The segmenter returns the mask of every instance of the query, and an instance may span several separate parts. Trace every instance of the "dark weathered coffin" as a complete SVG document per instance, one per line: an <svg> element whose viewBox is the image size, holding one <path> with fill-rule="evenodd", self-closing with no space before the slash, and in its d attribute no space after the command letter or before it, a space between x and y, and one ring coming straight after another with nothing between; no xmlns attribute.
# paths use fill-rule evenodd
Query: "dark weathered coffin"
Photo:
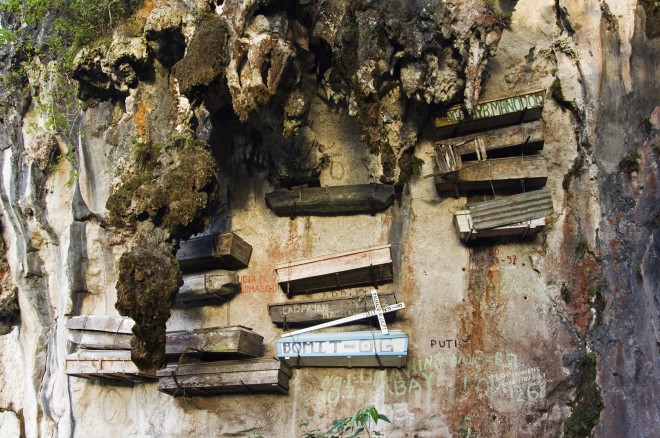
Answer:
<svg viewBox="0 0 660 438"><path fill-rule="evenodd" d="M541 120L507 127L459 137L450 138L436 144L435 148L437 160L443 153L443 148L451 145L455 159L460 167L467 162L477 160L476 139L482 140L487 158L500 158L508 156L517 156L534 154L543 149L544 140Z"/></svg>
<svg viewBox="0 0 660 438"><path fill-rule="evenodd" d="M338 298L330 299L298 301L294 302L269 304L268 309L271 319L274 324L292 326L311 325L325 322L357 314L363 312L374 310L374 303L369 294L362 297ZM394 293L379 294L381 306L384 307L397 303ZM391 318L392 313L385 316Z"/></svg>
<svg viewBox="0 0 660 438"><path fill-rule="evenodd" d="M241 288L238 274L230 271L217 270L203 273L184 275L183 279L184 283L179 290L176 296L176 303L179 305L209 304L218 302L221 303L226 301L233 295L239 292Z"/></svg>
<svg viewBox="0 0 660 438"><path fill-rule="evenodd" d="M65 371L67 375L86 378L99 378L109 380L134 382L153 381L157 379L156 371L140 371L131 360L131 350L79 350L78 352L68 355L65 360Z"/></svg>
<svg viewBox="0 0 660 438"><path fill-rule="evenodd" d="M326 333L308 333L276 340L276 346L278 357L290 366L295 367L309 366L320 367L405 367L407 362L408 344L408 335L398 330L390 330L389 334L385 335L378 331L338 332Z"/></svg>
<svg viewBox="0 0 660 438"><path fill-rule="evenodd" d="M444 114L440 114L435 117L436 134L441 138L452 137L463 134L526 122L538 119L541 115L544 103L545 90L539 90L519 95L478 102L473 110L467 111L460 105L449 108Z"/></svg>
<svg viewBox="0 0 660 438"><path fill-rule="evenodd" d="M231 326L229 327L221 327L168 332L166 343L166 354L173 355L202 353L206 356L224 356L228 357L239 356L259 356L263 340L262 336L257 334L250 329L242 326Z"/></svg>
<svg viewBox="0 0 660 438"><path fill-rule="evenodd" d="M516 188L521 188L524 183L524 188L528 190L543 187L546 182L548 173L545 159L539 155L491 159L469 162L454 172L440 173L438 168L438 173L434 175L434 180L438 193L444 193L449 192L457 195L472 190L482 190Z"/></svg>
<svg viewBox="0 0 660 438"><path fill-rule="evenodd" d="M465 242L489 238L506 238L517 237L524 238L539 233L545 226L545 218L538 218L503 226L477 231L473 226L471 216L469 210L461 210L454 213L454 224L460 239Z"/></svg>
<svg viewBox="0 0 660 438"><path fill-rule="evenodd" d="M289 380L292 374L291 368L286 364L275 358L259 358L259 359L207 362L184 364L171 364L157 373L159 379L158 390L174 396L193 395L216 395L232 393L276 392L287 394L289 389Z"/></svg>
<svg viewBox="0 0 660 438"><path fill-rule="evenodd" d="M207 328L184 331L171 331L166 334L166 355L179 355L186 352L192 355L201 354L208 356L223 356L227 357L240 356L258 356L260 352L263 338L248 328L241 326ZM133 320L125 318L106 316L90 316L72 317L67 324L68 330L67 336L70 341L82 348L105 350L129 350L131 346Z"/></svg>
<svg viewBox="0 0 660 438"><path fill-rule="evenodd" d="M265 198L267 206L279 216L286 216L293 217L303 215L332 215L366 213L373 213L387 209L392 203L394 199L394 186L379 184L363 184L355 185L324 187L300 188L284 191L278 191L266 194Z"/></svg>
<svg viewBox="0 0 660 438"><path fill-rule="evenodd" d="M393 280L393 271L391 253L391 245L387 244L358 250L328 255L281 264L275 267L279 285L285 293L290 294L313 292L389 282Z"/></svg>
<svg viewBox="0 0 660 438"><path fill-rule="evenodd" d="M543 218L553 213L553 208L552 199L550 193L547 189L541 189L487 201L468 204L468 208L470 211L472 224L474 229L479 231L527 221L534 219Z"/></svg>
<svg viewBox="0 0 660 438"><path fill-rule="evenodd" d="M224 234L217 234L192 238L186 241L181 242L180 247L176 255L176 257L179 262L182 272L186 273L190 273L216 269L241 269L247 267L252 251L252 247L242 239L233 233L226 233Z"/></svg>

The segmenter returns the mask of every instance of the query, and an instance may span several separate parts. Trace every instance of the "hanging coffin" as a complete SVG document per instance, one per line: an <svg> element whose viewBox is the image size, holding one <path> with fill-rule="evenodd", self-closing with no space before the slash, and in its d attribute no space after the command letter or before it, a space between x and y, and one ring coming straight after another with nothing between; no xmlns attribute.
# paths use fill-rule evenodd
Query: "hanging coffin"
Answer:
<svg viewBox="0 0 660 438"><path fill-rule="evenodd" d="M275 392L288 394L289 382L292 372L288 365L274 358L260 358L258 359L191 363L178 365L173 363L157 373L159 379L158 390L174 396L195 395L217 395L233 393Z"/></svg>
<svg viewBox="0 0 660 438"><path fill-rule="evenodd" d="M222 303L226 301L232 296L239 292L241 288L238 275L234 272L219 270L203 273L191 274L182 276L184 283L179 290L175 298L177 305L188 305L207 304Z"/></svg>
<svg viewBox="0 0 660 438"><path fill-rule="evenodd" d="M67 339L72 343L77 345L81 348L104 350L131 350L132 329L134 325L134 321L131 318L99 315L84 315L70 318L66 323L67 329Z"/></svg>
<svg viewBox="0 0 660 438"><path fill-rule="evenodd" d="M336 332L330 333L308 333L286 338L278 339L276 343L278 357L292 367L312 366L313 367L405 367L407 363L408 341L408 335L398 330L390 330L386 336L379 331Z"/></svg>
<svg viewBox="0 0 660 438"><path fill-rule="evenodd" d="M452 193L457 196L466 192L476 190L516 189L523 188L527 190L543 187L546 182L548 173L545 159L539 155L490 159L465 163L454 171L444 172L436 166L437 171L434 175L434 180L438 193Z"/></svg>
<svg viewBox="0 0 660 438"><path fill-rule="evenodd" d="M216 269L229 269L233 270L247 267L252 251L252 247L242 239L233 233L225 233L191 238L191 239L181 242L180 247L175 256L179 262L182 272L187 273L197 272Z"/></svg>
<svg viewBox="0 0 660 438"><path fill-rule="evenodd" d="M466 241L486 237L494 237L525 236L537 233L542 230L545 224L545 217L553 213L553 206L550 192L546 189L533 191L482 202L472 203L468 205L469 210L455 212L454 223L461 239Z"/></svg>
<svg viewBox="0 0 660 438"><path fill-rule="evenodd" d="M131 360L131 350L79 350L78 352L68 355L65 360L65 371L67 375L86 378L99 378L108 380L133 382L154 381L157 377L155 371L140 371L137 367Z"/></svg>
<svg viewBox="0 0 660 438"><path fill-rule="evenodd" d="M538 153L543 147L544 141L542 124L539 120L503 128L447 139L437 143L435 147L436 167L443 171L450 171L456 169L449 169L443 165L446 160L439 160L445 153L445 148L451 147L454 158L459 168L471 161L489 158L500 158L514 156L520 157Z"/></svg>
<svg viewBox="0 0 660 438"><path fill-rule="evenodd" d="M387 209L392 203L394 199L394 187L389 185L375 184L354 185L323 187L300 188L284 191L278 191L266 194L265 198L267 206L279 216L287 216L291 217L309 215L333 215L367 213L373 213Z"/></svg>
<svg viewBox="0 0 660 438"><path fill-rule="evenodd" d="M393 272L391 252L391 245L387 244L368 248L296 261L278 265L275 269L277 274L279 284L284 292L288 294L304 293L391 282L393 278Z"/></svg>
<svg viewBox="0 0 660 438"><path fill-rule="evenodd" d="M241 326L231 326L180 331L171 331L166 333L166 355L179 355L185 352L197 355L230 357L235 356L258 356L263 342L263 337L255 333L251 329ZM67 323L68 333L68 340L82 348L106 350L131 350L131 345L133 321L127 318L104 316L89 316L72 317Z"/></svg>
<svg viewBox="0 0 660 438"><path fill-rule="evenodd" d="M166 354L171 355L189 354L194 355L200 354L212 357L259 356L263 340L262 336L257 334L250 329L242 326L231 326L223 327L168 332L166 340Z"/></svg>
<svg viewBox="0 0 660 438"><path fill-rule="evenodd" d="M317 324L357 314L361 312L365 312L374 310L374 303L369 295L358 297L340 298L330 299L299 301L284 303L269 304L268 309L272 322L277 325L296 326ZM380 304L384 307L395 304L397 301L394 293L379 294ZM386 315L393 320L394 313Z"/></svg>
<svg viewBox="0 0 660 438"><path fill-rule="evenodd" d="M461 105L449 108L446 112L435 117L436 134L443 138L452 137L463 134L526 122L538 119L541 115L544 103L545 90L539 90L519 95L478 102L476 106L470 111L465 110Z"/></svg>

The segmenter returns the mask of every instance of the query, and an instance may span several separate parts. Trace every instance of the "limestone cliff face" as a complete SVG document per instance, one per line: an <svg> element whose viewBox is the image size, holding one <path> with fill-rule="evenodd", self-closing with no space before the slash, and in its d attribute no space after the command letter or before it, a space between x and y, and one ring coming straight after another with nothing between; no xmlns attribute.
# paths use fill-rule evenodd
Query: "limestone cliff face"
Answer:
<svg viewBox="0 0 660 438"><path fill-rule="evenodd" d="M49 124L43 109L52 87L43 62L14 90L3 89L0 125L0 205L4 249L0 254L0 436L296 436L304 419L319 429L372 403L393 422L381 428L387 437L490 436L652 436L658 422L658 310L660 99L656 82L660 56L659 7L652 1L343 1L218 1L145 1L127 25L79 52L72 75L82 109L66 114L68 130ZM411 335L406 369L295 369L289 396L238 395L176 399L158 392L154 383L126 387L65 376L64 357L76 348L66 341L66 320L78 314L132 315L137 323L133 359L148 368L162 361L163 330L242 324L264 336L263 356L273 356L280 331L270 322L266 304L287 301L277 285L273 266L291 260L391 242L396 280L380 287L408 305L392 325ZM451 216L467 201L438 195L431 179L434 132L432 115L458 102L471 109L478 101L535 89L547 90L542 119L554 213L546 230L535 238L466 246L456 238ZM244 288L229 304L186 309L168 307L181 278L172 256L180 240L195 233L234 231L254 247L249 267L239 273ZM329 185L377 182L396 185L400 198L391 209L375 215L279 218L265 207L264 193L314 181ZM8 45L0 54L4 74L18 67L21 61ZM318 298L363 293L367 288L317 294ZM2 27L18 26L17 21L2 21Z"/></svg>

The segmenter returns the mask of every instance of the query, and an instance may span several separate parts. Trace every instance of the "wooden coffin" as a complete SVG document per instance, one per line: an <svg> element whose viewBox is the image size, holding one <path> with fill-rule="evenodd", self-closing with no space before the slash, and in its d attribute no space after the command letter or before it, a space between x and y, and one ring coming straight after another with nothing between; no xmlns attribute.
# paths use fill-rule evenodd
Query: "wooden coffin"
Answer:
<svg viewBox="0 0 660 438"><path fill-rule="evenodd" d="M230 271L216 270L211 272L184 275L183 278L184 283L179 290L175 299L177 305L191 305L221 303L225 302L232 296L239 292L241 288L238 274Z"/></svg>
<svg viewBox="0 0 660 438"><path fill-rule="evenodd" d="M304 293L343 288L378 284L393 281L393 272L391 252L391 245L387 244L368 248L295 261L279 265L275 268L279 285L286 294Z"/></svg>
<svg viewBox="0 0 660 438"><path fill-rule="evenodd" d="M465 110L461 105L451 107L445 112L436 116L435 121L436 133L441 138L453 137L459 135L536 120L540 117L543 109L545 94L545 90L537 90L519 95L489 100L481 101L470 111Z"/></svg>
<svg viewBox="0 0 660 438"><path fill-rule="evenodd" d="M130 342L133 336L132 329L134 322L132 319L124 317L99 315L84 315L82 316L75 316L69 319L66 324L67 329L67 339L82 348L101 350L131 350Z"/></svg>
<svg viewBox="0 0 660 438"><path fill-rule="evenodd" d="M524 238L527 236L536 234L543 230L545 226L545 218L539 218L503 226L487 229L477 230L473 227L470 210L462 210L454 213L454 224L460 239L465 242L488 238L502 238L519 237Z"/></svg>
<svg viewBox="0 0 660 438"><path fill-rule="evenodd" d="M229 357L238 356L259 356L263 338L250 329L242 326L231 326L229 327L219 327L181 331L171 331L166 334L166 355L179 355L186 352L192 355L217 356ZM127 318L104 316L90 316L72 317L67 324L69 341L83 348L106 350L131 350L131 345L133 321Z"/></svg>
<svg viewBox="0 0 660 438"><path fill-rule="evenodd" d="M177 252L176 257L179 262L182 272L189 273L218 269L229 269L233 270L247 267L252 251L252 247L237 235L233 233L225 233L191 238L191 239L181 242L179 250Z"/></svg>
<svg viewBox="0 0 660 438"><path fill-rule="evenodd" d="M228 357L249 356L253 357L260 355L263 337L250 329L242 326L232 326L201 329L196 329L188 331L173 331L167 333L166 348L166 355L179 355L185 353L193 355L200 353L205 356L217 356Z"/></svg>
<svg viewBox="0 0 660 438"><path fill-rule="evenodd" d="M451 172L443 173L439 170L434 176L434 181L438 193L452 193L458 196L467 192L475 190L518 189L522 188L529 190L543 187L546 182L548 173L545 159L539 155L530 155L532 156L490 159L470 162L457 170Z"/></svg>
<svg viewBox="0 0 660 438"><path fill-rule="evenodd" d="M535 154L542 150L544 143L543 130L541 120L507 127L443 140L435 145L435 153L436 167L445 172L451 171L463 166L466 162L489 158L501 158L509 156L525 156ZM446 148L451 148L451 158L446 157ZM455 169L450 165L455 162Z"/></svg>
<svg viewBox="0 0 660 438"><path fill-rule="evenodd" d="M86 378L100 378L109 380L134 382L153 381L157 379L156 371L140 371L131 360L131 350L79 350L78 352L68 355L65 360L65 371L67 375Z"/></svg>
<svg viewBox="0 0 660 438"><path fill-rule="evenodd" d="M534 219L543 218L553 213L553 206L550 192L546 189L542 189L509 196L502 197L492 200L467 204L470 212L472 224L474 229L479 231L518 223Z"/></svg>
<svg viewBox="0 0 660 438"><path fill-rule="evenodd" d="M300 301L292 302L268 304L268 311L273 323L277 325L296 326L317 324L357 314L368 311L374 310L374 303L369 294L361 297L355 297ZM381 306L384 307L397 303L396 298L394 293L379 294ZM390 320L394 319L393 314L385 314Z"/></svg>
<svg viewBox="0 0 660 438"><path fill-rule="evenodd" d="M292 374L291 368L286 364L274 358L258 358L260 359L206 362L183 364L171 364L157 373L159 379L158 386L159 391L175 396L192 395L216 395L230 393L276 392L288 394L289 386L289 380Z"/></svg>
<svg viewBox="0 0 660 438"><path fill-rule="evenodd" d="M281 338L276 341L276 346L278 357L292 367L312 366L313 367L405 367L407 362L408 340L408 335L398 330L390 330L386 336L379 331L338 332L328 333L307 333L288 338Z"/></svg>
<svg viewBox="0 0 660 438"><path fill-rule="evenodd" d="M353 185L326 187L298 188L285 191L278 191L266 194L265 199L267 206L279 216L287 216L292 217L304 215L334 215L364 213L373 213L387 209L392 203L394 199L394 187L389 185L375 184L363 184L359 185Z"/></svg>

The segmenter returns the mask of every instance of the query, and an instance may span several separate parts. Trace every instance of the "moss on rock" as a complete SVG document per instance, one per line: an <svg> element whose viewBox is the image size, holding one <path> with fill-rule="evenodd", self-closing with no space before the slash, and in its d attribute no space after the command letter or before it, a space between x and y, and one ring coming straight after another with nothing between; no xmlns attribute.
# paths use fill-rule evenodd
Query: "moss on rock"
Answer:
<svg viewBox="0 0 660 438"><path fill-rule="evenodd" d="M115 306L121 315L130 317L136 322L133 331L135 336L131 343L132 349L132 360L141 370L160 368L164 365L166 323L170 316L170 309L173 298L183 281L177 260L167 249L152 244L142 243L121 256L119 263L119 278L117 284L117 301Z"/></svg>
<svg viewBox="0 0 660 438"><path fill-rule="evenodd" d="M117 225L148 219L170 232L174 236L179 236L196 231L204 225L204 214L217 195L216 166L214 159L203 143L188 137L175 137L165 144L155 145L147 143L133 148L134 173L125 182L115 189L109 198L106 206L109 211L111 222Z"/></svg>

